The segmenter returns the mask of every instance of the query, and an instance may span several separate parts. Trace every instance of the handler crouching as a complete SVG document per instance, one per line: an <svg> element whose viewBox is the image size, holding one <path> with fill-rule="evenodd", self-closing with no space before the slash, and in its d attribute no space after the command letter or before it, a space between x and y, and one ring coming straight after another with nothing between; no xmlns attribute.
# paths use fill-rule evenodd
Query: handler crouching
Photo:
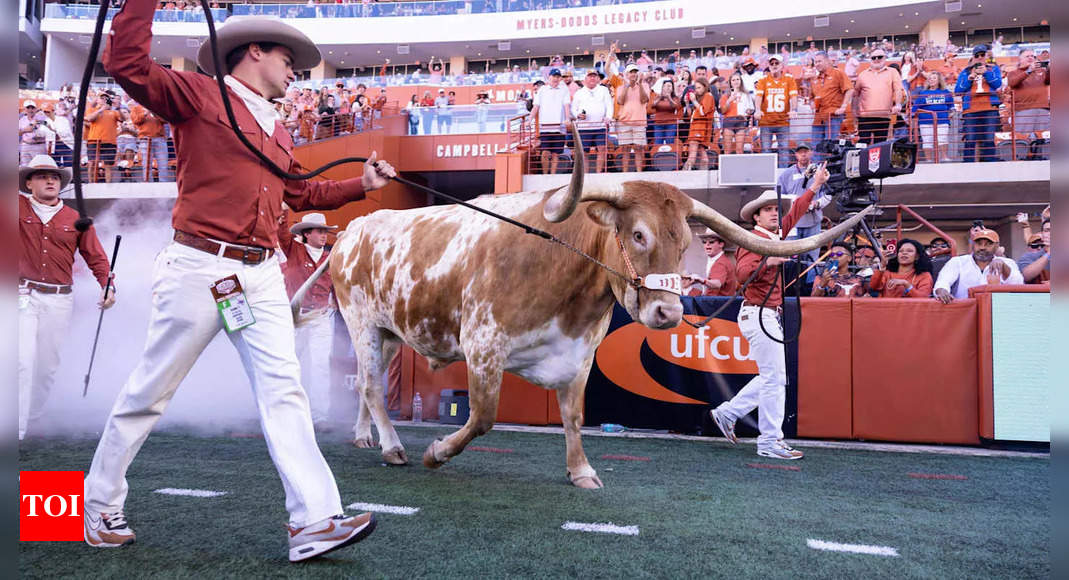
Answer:
<svg viewBox="0 0 1069 580"><path fill-rule="evenodd" d="M85 484L85 540L95 547L113 547L133 542L134 536L122 511L128 491L125 472L180 383L208 343L224 326L245 368L256 399L266 443L283 484L289 516L289 559L297 562L358 541L375 529L374 515L344 516L336 482L316 443L307 397L301 385L291 318L283 276L275 250L283 201L296 211L336 208L364 197L364 192L384 186L395 171L372 154L361 178L341 181L288 181L275 175L233 135L215 80L202 74L167 70L150 58L152 17L157 3L150 0L128 0L114 18L104 61L107 70L135 100L172 125L177 147L178 196L173 212L174 242L162 251L155 262L152 312L143 356L119 394L105 426ZM240 131L278 165L294 173L302 170L291 154L292 140L275 113L271 100L283 97L297 70L310 69L320 62L319 50L304 34L272 17L234 17L218 30L219 51L226 56L226 83ZM211 75L216 73L207 40L200 48L197 64Z"/></svg>
<svg viewBox="0 0 1069 580"><path fill-rule="evenodd" d="M777 268L789 258L769 257L746 288L738 319L739 329L749 343L751 355L758 365L759 375L750 380L733 398L710 411L711 418L727 439L733 443L737 442L734 427L736 420L747 415L757 407L760 432L757 443L757 454L764 457L789 460L802 459L803 453L788 446L783 440L782 423L784 418L786 393L786 365L783 345L769 337L766 332L782 342L783 332L780 321L782 294L777 281ZM789 232L808 209L815 194L830 177L823 164L816 172L808 189L793 203L781 223L779 216L779 204L775 190L766 191L741 209L741 219L755 223L753 234L773 240L781 240L781 233ZM761 256L739 246L736 256L738 281L748 280L760 264Z"/></svg>

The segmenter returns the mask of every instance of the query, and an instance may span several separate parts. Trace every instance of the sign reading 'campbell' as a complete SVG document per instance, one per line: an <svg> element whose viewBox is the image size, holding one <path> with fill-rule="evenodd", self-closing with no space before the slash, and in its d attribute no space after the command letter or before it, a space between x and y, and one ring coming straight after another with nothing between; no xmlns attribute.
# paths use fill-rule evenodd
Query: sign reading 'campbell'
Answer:
<svg viewBox="0 0 1069 580"><path fill-rule="evenodd" d="M450 145L440 144L436 146L436 158L443 158L484 157L490 157L496 154L507 149L507 145L500 143L496 144L484 143L460 143Z"/></svg>

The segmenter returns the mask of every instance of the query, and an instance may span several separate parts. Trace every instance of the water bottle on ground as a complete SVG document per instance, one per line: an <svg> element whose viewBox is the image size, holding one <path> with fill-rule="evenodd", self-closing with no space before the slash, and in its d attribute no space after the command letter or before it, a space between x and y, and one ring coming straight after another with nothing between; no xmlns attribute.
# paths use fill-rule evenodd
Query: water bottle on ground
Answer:
<svg viewBox="0 0 1069 580"><path fill-rule="evenodd" d="M422 399L418 391L413 398L412 409L412 421L416 423L422 422L422 412L423 410Z"/></svg>

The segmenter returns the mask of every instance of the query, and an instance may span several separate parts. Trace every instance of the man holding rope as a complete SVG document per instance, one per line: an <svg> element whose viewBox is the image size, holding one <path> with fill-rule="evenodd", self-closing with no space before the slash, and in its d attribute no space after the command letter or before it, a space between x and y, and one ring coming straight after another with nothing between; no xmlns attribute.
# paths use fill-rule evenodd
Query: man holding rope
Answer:
<svg viewBox="0 0 1069 580"><path fill-rule="evenodd" d="M304 560L362 540L376 527L374 515L345 516L336 482L316 443L308 398L302 387L285 284L276 253L282 202L296 211L337 208L387 184L396 172L372 153L362 177L339 181L285 180L275 174L234 135L216 80L202 74L169 70L155 63L150 56L152 18L157 4L149 0L128 0L113 20L103 64L132 98L172 125L177 149L178 198L173 211L174 242L162 251L155 262L152 312L143 356L119 394L105 426L85 484L85 540L94 547L115 547L135 541L122 509L128 492L125 472L181 382L212 338L225 328L248 375L259 410L266 444L283 484L289 516L289 560ZM297 70L311 69L321 61L319 50L304 34L274 17L233 17L217 31L219 54L225 57L225 81L240 132L276 164L292 173L302 171L292 154L292 140L276 115L272 100L283 97ZM198 52L198 65L209 74L217 74L208 40Z"/></svg>
<svg viewBox="0 0 1069 580"><path fill-rule="evenodd" d="M757 408L760 432L757 444L757 454L764 457L788 460L802 459L803 453L792 448L783 441L782 423L784 418L786 394L786 368L781 319L783 298L778 281L778 267L789 258L765 257L762 265L762 256L739 246L736 255L738 280L750 280L743 293L744 299L737 318L740 331L749 343L752 358L757 362L759 374L750 381L730 400L709 411L711 418L726 438L733 443L738 442L734 430L735 422ZM815 195L830 176L823 163L812 177L808 189L792 203L786 216L780 221L780 199L774 190L768 190L741 208L742 221L752 221L755 225L753 233L766 239L779 240L782 233L788 232L808 210ZM790 201L791 197L783 197L782 202Z"/></svg>
<svg viewBox="0 0 1069 580"><path fill-rule="evenodd" d="M108 285L108 259L93 227L84 232L78 232L74 225L80 214L60 201L60 192L72 180L72 169L58 167L55 161L47 155L37 155L26 165L19 168L20 194L18 201L20 242L18 267L19 277L18 301L19 343L18 375L19 387L19 440L23 440L30 424L39 418L49 395L59 363L59 349L66 336L73 309L72 274L75 252L80 253L100 285L104 291L98 304L102 308L108 308L115 303L114 285Z"/></svg>

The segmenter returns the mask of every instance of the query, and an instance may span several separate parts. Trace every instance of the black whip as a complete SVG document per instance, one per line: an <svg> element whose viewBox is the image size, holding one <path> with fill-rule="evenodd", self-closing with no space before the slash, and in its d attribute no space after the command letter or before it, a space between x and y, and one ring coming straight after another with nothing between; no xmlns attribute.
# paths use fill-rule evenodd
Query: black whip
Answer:
<svg viewBox="0 0 1069 580"><path fill-rule="evenodd" d="M88 369L84 379L83 394L83 399L87 394L90 378L97 348L105 309L102 303L99 316ZM103 302L105 302L111 292L112 282L114 275L114 267L117 259L117 255L122 237L117 234L115 241L112 257L109 267L104 294Z"/></svg>
<svg viewBox="0 0 1069 580"><path fill-rule="evenodd" d="M79 216L75 223L75 228L80 232L86 232L93 223L87 212L82 189L81 163L82 141L85 118L86 103L98 52L101 43L102 31L110 4L109 2L101 1L87 59L87 63L82 76L73 131L74 145L72 156L73 178L75 199Z"/></svg>

